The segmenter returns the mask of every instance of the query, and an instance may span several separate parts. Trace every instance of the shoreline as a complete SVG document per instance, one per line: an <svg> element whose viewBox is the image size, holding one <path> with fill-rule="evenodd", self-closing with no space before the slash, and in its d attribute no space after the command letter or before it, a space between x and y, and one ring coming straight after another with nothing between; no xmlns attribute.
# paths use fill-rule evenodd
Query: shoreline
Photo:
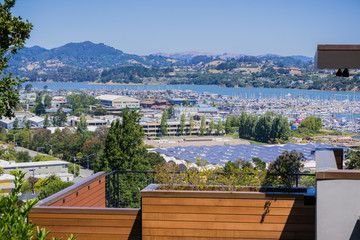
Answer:
<svg viewBox="0 0 360 240"><path fill-rule="evenodd" d="M85 82L74 82L70 81L64 82L26 82L26 81L21 84L29 84L33 83L40 84L61 84L74 83L74 84L78 83L82 83L91 85L110 86L211 86L224 89L269 89L290 90L292 91L297 90L304 91L319 92L323 92L344 93L360 93L360 89L357 91L340 91L328 90L312 89L290 88L274 88L252 87L223 87L219 85L212 85L190 84L174 84L156 83L150 84L130 83L126 84L122 83L115 83L111 82L105 83Z"/></svg>

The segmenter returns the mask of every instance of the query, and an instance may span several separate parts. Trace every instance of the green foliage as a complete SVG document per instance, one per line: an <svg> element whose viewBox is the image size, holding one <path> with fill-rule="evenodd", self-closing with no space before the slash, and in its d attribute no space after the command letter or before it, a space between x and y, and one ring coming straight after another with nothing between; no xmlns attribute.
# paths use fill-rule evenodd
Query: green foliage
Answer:
<svg viewBox="0 0 360 240"><path fill-rule="evenodd" d="M211 119L209 126L209 135L213 135L212 134L215 128L215 124L213 119Z"/></svg>
<svg viewBox="0 0 360 240"><path fill-rule="evenodd" d="M74 174L74 163L69 163L68 166L68 173L73 174ZM79 176L80 172L80 165L76 164L75 165L75 175L76 177Z"/></svg>
<svg viewBox="0 0 360 240"><path fill-rule="evenodd" d="M72 109L71 114L74 115L79 116L82 114L86 114L88 111L90 105L93 105L97 103L97 101L94 96L92 96L84 93L82 94L73 94L69 95L66 97L67 101L72 107Z"/></svg>
<svg viewBox="0 0 360 240"><path fill-rule="evenodd" d="M0 159L2 159L8 161L16 160L16 158L12 153L8 152L7 153L3 153L0 155Z"/></svg>
<svg viewBox="0 0 360 240"><path fill-rule="evenodd" d="M67 117L63 110L63 106L61 105L58 109L56 113L53 116L53 125L56 126L60 127L64 125L65 122L66 124L67 118Z"/></svg>
<svg viewBox="0 0 360 240"><path fill-rule="evenodd" d="M223 128L224 130L223 123L219 120L216 126L216 134L218 135L222 135L223 133Z"/></svg>
<svg viewBox="0 0 360 240"><path fill-rule="evenodd" d="M83 113L80 117L80 120L77 125L77 131L80 135L84 135L87 131L87 124L86 117Z"/></svg>
<svg viewBox="0 0 360 240"><path fill-rule="evenodd" d="M112 123L106 138L104 152L101 164L101 169L108 172L112 170L145 170L149 168L149 163L145 161L143 156L146 152L142 139L144 135L143 129L139 122L142 114L135 109L130 110L128 108L123 111L121 123L118 119Z"/></svg>
<svg viewBox="0 0 360 240"><path fill-rule="evenodd" d="M180 130L179 128L180 135L183 135L184 133L185 128L185 124L186 118L185 120L185 115L184 112L181 116L180 121Z"/></svg>
<svg viewBox="0 0 360 240"><path fill-rule="evenodd" d="M50 127L49 115L47 114L46 114L43 126L44 126L44 128Z"/></svg>
<svg viewBox="0 0 360 240"><path fill-rule="evenodd" d="M107 109L104 108L100 105L98 106L94 109L93 114L96 116L102 116L107 114Z"/></svg>
<svg viewBox="0 0 360 240"><path fill-rule="evenodd" d="M166 110L165 110L162 115L160 127L161 129L161 133L164 137L165 136L168 134L168 124L167 122L168 118L168 114Z"/></svg>
<svg viewBox="0 0 360 240"><path fill-rule="evenodd" d="M171 105L167 110L168 118L169 119L173 118L174 114L175 114L174 111L174 106Z"/></svg>
<svg viewBox="0 0 360 240"><path fill-rule="evenodd" d="M291 151L292 152L285 151L274 161L269 164L268 171L267 180L267 184L272 185L280 185L282 186L291 187L295 178L294 176L290 176L291 174L295 174L300 172L300 170L303 166L302 162L304 161L303 153L299 153L295 150Z"/></svg>
<svg viewBox="0 0 360 240"><path fill-rule="evenodd" d="M234 132L231 125L231 117L227 117L226 119L225 126L225 132L226 134L230 134Z"/></svg>
<svg viewBox="0 0 360 240"><path fill-rule="evenodd" d="M43 228L39 229L37 226L37 232L34 232L36 226L27 218L32 208L37 204L39 200L35 198L31 200L26 200L25 202L21 203L18 197L21 191L25 174L22 171L16 170L13 173L15 177L14 183L15 187L13 191L8 195L0 195L0 239L7 239L26 240L30 239L39 240L45 240L47 235L50 233ZM67 240L74 240L75 238L72 234ZM54 237L53 240L57 240Z"/></svg>
<svg viewBox="0 0 360 240"><path fill-rule="evenodd" d="M195 125L194 119L192 114L190 115L189 124L189 128L188 129L189 135L191 135L194 128L194 123Z"/></svg>
<svg viewBox="0 0 360 240"><path fill-rule="evenodd" d="M0 175L3 174L4 174L4 170L1 166L0 168Z"/></svg>
<svg viewBox="0 0 360 240"><path fill-rule="evenodd" d="M47 108L51 108L51 104L52 98L51 96L47 94L46 96L45 94L44 101L44 107Z"/></svg>
<svg viewBox="0 0 360 240"><path fill-rule="evenodd" d="M35 108L35 114L39 116L46 113L45 107L44 106L42 102L41 102L37 103L37 104Z"/></svg>
<svg viewBox="0 0 360 240"><path fill-rule="evenodd" d="M322 127L322 122L321 118L310 116L312 117L308 117L303 121L301 122L299 127L302 128L306 128L310 130L312 130L316 132L320 130Z"/></svg>
<svg viewBox="0 0 360 240"><path fill-rule="evenodd" d="M260 169L262 170L266 168L266 162L261 160L260 158L253 158L252 160L255 165L255 169Z"/></svg>
<svg viewBox="0 0 360 240"><path fill-rule="evenodd" d="M8 66L8 62L15 53L24 46L25 42L30 36L30 32L33 26L28 21L24 22L21 17L14 17L11 11L15 4L16 0L4 0L0 5L0 53L0 75L1 79L0 84L0 117L4 116L7 117L14 117L13 109L15 108L19 101L19 94L16 88L21 82L18 78L12 78L12 73L5 73L4 71Z"/></svg>
<svg viewBox="0 0 360 240"><path fill-rule="evenodd" d="M303 187L315 187L316 185L316 177L314 176L301 176L300 181L300 186ZM309 172L312 174L315 174L314 170L313 172Z"/></svg>
<svg viewBox="0 0 360 240"><path fill-rule="evenodd" d="M74 184L73 182L63 182L60 180L54 180L56 181L52 181L43 188L38 195L39 200L44 199L62 190Z"/></svg>
<svg viewBox="0 0 360 240"><path fill-rule="evenodd" d="M346 169L360 169L360 151L359 151L350 150L346 152L345 160L346 158L345 165Z"/></svg>
<svg viewBox="0 0 360 240"><path fill-rule="evenodd" d="M28 151L18 151L16 154L16 161L19 162L28 162L32 159L31 158Z"/></svg>
<svg viewBox="0 0 360 240"><path fill-rule="evenodd" d="M18 118L15 118L14 122L13 123L13 127L14 129L18 129L19 127L19 122Z"/></svg>
<svg viewBox="0 0 360 240"><path fill-rule="evenodd" d="M57 159L53 157L52 156L39 154L35 156L32 160L32 162L36 162L47 161L53 161Z"/></svg>
<svg viewBox="0 0 360 240"><path fill-rule="evenodd" d="M203 115L201 121L200 130L200 134L203 135L204 135L204 134L206 130L206 120L205 115Z"/></svg>
<svg viewBox="0 0 360 240"><path fill-rule="evenodd" d="M245 139L252 139L264 143L281 143L288 140L290 133L290 127L286 118L279 114L274 117L273 113L269 112L259 117L253 114L247 114L244 110L239 117L238 121L239 123L239 137Z"/></svg>

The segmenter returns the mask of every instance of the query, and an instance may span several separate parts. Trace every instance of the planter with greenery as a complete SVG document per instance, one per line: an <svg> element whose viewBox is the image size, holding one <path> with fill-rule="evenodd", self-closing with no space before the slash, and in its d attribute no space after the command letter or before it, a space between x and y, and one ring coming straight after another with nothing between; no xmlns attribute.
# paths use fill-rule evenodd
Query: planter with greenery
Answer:
<svg viewBox="0 0 360 240"><path fill-rule="evenodd" d="M141 191L142 205L142 233L144 238L151 236L155 238L169 238L194 239L198 238L205 239L212 237L247 239L251 238L288 239L314 239L315 233L315 196L314 189L308 188L293 188L287 186L291 181L291 177L284 173L275 176L272 174L274 166L269 166L269 170L260 167L264 165L260 163L254 168L244 162L240 165L233 163L227 163L223 169L210 169L205 167L205 163L199 161L197 169L191 168L183 172L178 172L177 165L165 165L157 169L156 179L159 185L153 184ZM295 153L284 153L278 162L286 160L288 156L294 157ZM283 172L286 168L280 168Z"/></svg>

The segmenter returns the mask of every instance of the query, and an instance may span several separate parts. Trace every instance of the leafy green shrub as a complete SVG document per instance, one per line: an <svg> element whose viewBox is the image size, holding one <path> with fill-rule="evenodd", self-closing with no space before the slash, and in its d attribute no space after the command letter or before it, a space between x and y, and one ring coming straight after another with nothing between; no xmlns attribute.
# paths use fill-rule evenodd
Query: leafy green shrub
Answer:
<svg viewBox="0 0 360 240"><path fill-rule="evenodd" d="M40 192L38 195L38 197L40 200L50 196L70 186L74 184L73 182L63 182L60 180L55 180L46 185Z"/></svg>
<svg viewBox="0 0 360 240"><path fill-rule="evenodd" d="M45 240L47 235L50 233L43 228L39 229L37 226L37 230L35 233L35 225L27 218L32 208L37 204L39 200L35 198L31 200L27 200L23 203L19 200L18 196L22 187L23 181L25 175L26 174L19 170L16 170L11 173L15 176L14 183L15 187L13 191L8 195L0 195L0 239L7 239L26 240L30 239L39 240ZM75 238L72 234L67 240L74 240ZM54 237L53 240L57 240Z"/></svg>

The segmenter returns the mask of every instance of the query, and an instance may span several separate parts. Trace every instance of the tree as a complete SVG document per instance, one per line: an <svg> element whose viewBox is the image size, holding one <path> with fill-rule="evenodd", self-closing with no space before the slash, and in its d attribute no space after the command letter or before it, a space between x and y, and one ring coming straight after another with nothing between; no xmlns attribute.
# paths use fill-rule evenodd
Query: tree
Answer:
<svg viewBox="0 0 360 240"><path fill-rule="evenodd" d="M45 107L44 107L43 103L40 102L36 105L35 110L35 114L39 116L46 113Z"/></svg>
<svg viewBox="0 0 360 240"><path fill-rule="evenodd" d="M279 156L278 156L276 160L270 163L268 169L267 183L274 185L282 185L287 187L291 187L293 182L296 178L292 175L298 173L303 166L304 157L301 151L299 154L296 150L290 151L292 152L285 151Z"/></svg>
<svg viewBox="0 0 360 240"><path fill-rule="evenodd" d="M112 170L145 170L149 168L148 162L144 161L144 155L146 152L142 139L144 135L143 129L139 122L142 114L135 109L131 110L127 108L123 110L122 121L121 123L118 119L112 123L106 138L104 152L101 163L100 168L108 172Z"/></svg>
<svg viewBox="0 0 360 240"><path fill-rule="evenodd" d="M26 92L30 92L32 89L32 85L30 84L26 84L25 86L25 90Z"/></svg>
<svg viewBox="0 0 360 240"><path fill-rule="evenodd" d="M260 117L255 126L254 133L256 142L257 141L261 141L259 142L267 143L268 142L270 138L271 126L271 117L265 114Z"/></svg>
<svg viewBox="0 0 360 240"><path fill-rule="evenodd" d="M104 108L100 105L98 106L94 109L93 113L95 116L99 116L106 115L107 113L107 109Z"/></svg>
<svg viewBox="0 0 360 240"><path fill-rule="evenodd" d="M204 134L206 131L206 120L205 115L203 115L201 121L200 130L200 134L203 135L204 135Z"/></svg>
<svg viewBox="0 0 360 240"><path fill-rule="evenodd" d="M168 115L168 119L171 119L174 115L175 114L174 111L174 107L171 105L167 110Z"/></svg>
<svg viewBox="0 0 360 240"><path fill-rule="evenodd" d="M168 114L166 110L165 110L162 115L160 127L161 129L161 134L164 136L168 134L168 124L167 122L168 118Z"/></svg>
<svg viewBox="0 0 360 240"><path fill-rule="evenodd" d="M185 128L185 124L186 118L185 120L185 115L183 112L180 119L180 135L183 135L184 133Z"/></svg>
<svg viewBox="0 0 360 240"><path fill-rule="evenodd" d="M52 97L51 96L47 94L46 96L45 94L44 101L44 107L46 108L50 108L51 106Z"/></svg>
<svg viewBox="0 0 360 240"><path fill-rule="evenodd" d="M63 106L60 106L55 114L54 113L53 120L53 125L56 126L60 127L64 125L63 124L67 121L67 117L63 110Z"/></svg>
<svg viewBox="0 0 360 240"><path fill-rule="evenodd" d="M346 161L345 161L345 165L346 169L360 169L360 151L358 151L350 150L346 152L345 160L346 159L348 160Z"/></svg>
<svg viewBox="0 0 360 240"><path fill-rule="evenodd" d="M19 127L19 122L18 118L15 118L14 122L13 123L13 127L14 129L18 129Z"/></svg>
<svg viewBox="0 0 360 240"><path fill-rule="evenodd" d="M213 135L212 134L215 128L215 124L213 119L211 119L209 126L209 135Z"/></svg>
<svg viewBox="0 0 360 240"><path fill-rule="evenodd" d="M16 154L16 161L19 162L30 162L31 158L28 151L18 151Z"/></svg>
<svg viewBox="0 0 360 240"><path fill-rule="evenodd" d="M308 117L303 121L301 122L299 127L302 128L306 128L317 132L318 131L322 128L322 122L321 118L310 116L312 117Z"/></svg>
<svg viewBox="0 0 360 240"><path fill-rule="evenodd" d="M247 127L246 123L247 125L247 117L248 117L245 111L242 111L242 112L239 118L239 138L245 138L249 137L247 135L248 131Z"/></svg>
<svg viewBox="0 0 360 240"><path fill-rule="evenodd" d="M278 114L273 120L270 134L270 138L274 143L276 139L280 140L288 140L288 139L290 135L290 127L287 118L285 118L280 114Z"/></svg>
<svg viewBox="0 0 360 240"><path fill-rule="evenodd" d="M15 108L19 101L19 94L16 88L22 81L17 78L12 78L12 73L5 73L4 70L8 67L8 62L15 53L24 46L26 39L30 38L30 33L32 29L32 24L27 21L23 22L21 17L13 17L11 10L15 4L15 0L5 0L4 3L0 3L0 74L1 78L0 85L0 117L4 116L9 118L14 117L13 109Z"/></svg>
<svg viewBox="0 0 360 240"><path fill-rule="evenodd" d="M264 170L266 167L266 162L261 160L260 158L253 158L252 160L255 165L256 170L257 169Z"/></svg>
<svg viewBox="0 0 360 240"><path fill-rule="evenodd" d="M189 123L190 121L189 126L189 130L188 128L189 135L191 135L194 128L194 123L195 125L194 119L192 113L190 116Z"/></svg>
<svg viewBox="0 0 360 240"><path fill-rule="evenodd" d="M226 134L230 134L234 131L232 131L231 122L231 118L229 117L226 118L225 127L225 132Z"/></svg>
<svg viewBox="0 0 360 240"><path fill-rule="evenodd" d="M44 128L50 127L49 115L47 114L46 114L43 126L44 126Z"/></svg>
<svg viewBox="0 0 360 240"><path fill-rule="evenodd" d="M216 133L217 135L221 135L223 131L223 125L221 121L222 120L219 120L217 125L216 126Z"/></svg>
<svg viewBox="0 0 360 240"><path fill-rule="evenodd" d="M11 172L15 177L14 183L15 187L8 195L0 195L0 216L1 214L0 223L0 239L11 239L26 240L30 239L39 240L45 240L49 232L46 232L45 228L37 229L36 233L34 232L36 226L29 221L28 216L32 208L37 204L39 200L35 198L31 200L26 200L24 203L20 204L19 196L23 185L23 180L25 175L26 174L18 170ZM67 240L74 240L75 238L71 235ZM54 237L53 240L57 240Z"/></svg>
<svg viewBox="0 0 360 240"><path fill-rule="evenodd" d="M69 163L68 168L68 173L73 174L74 174L74 163ZM79 176L80 172L80 165L76 164L75 165L75 175L76 177Z"/></svg>
<svg viewBox="0 0 360 240"><path fill-rule="evenodd" d="M86 117L83 113L80 117L80 119L78 123L77 124L77 131L80 135L84 135L87 131L87 124Z"/></svg>
<svg viewBox="0 0 360 240"><path fill-rule="evenodd" d="M38 197L40 200L52 195L74 184L73 182L62 182L62 181L58 179L53 181L52 181L43 188L41 190L39 194L38 193Z"/></svg>
<svg viewBox="0 0 360 240"><path fill-rule="evenodd" d="M26 120L28 121L25 121L25 127L26 129L30 129L31 128L31 124L30 120Z"/></svg>

